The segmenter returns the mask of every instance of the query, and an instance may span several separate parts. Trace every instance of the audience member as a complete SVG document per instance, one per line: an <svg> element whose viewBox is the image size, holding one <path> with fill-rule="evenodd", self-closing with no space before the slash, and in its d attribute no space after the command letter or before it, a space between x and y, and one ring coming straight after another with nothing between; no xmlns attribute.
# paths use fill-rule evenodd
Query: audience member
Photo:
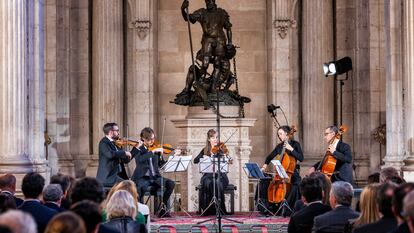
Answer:
<svg viewBox="0 0 414 233"><path fill-rule="evenodd" d="M414 191L412 190L411 192L406 195L403 202L404 204L404 214L406 218L407 223L410 231L410 233L414 233Z"/></svg>
<svg viewBox="0 0 414 233"><path fill-rule="evenodd" d="M134 220L136 216L137 212L135 201L131 194L127 191L123 190L120 190L115 192L109 200L106 206L106 209L109 221L103 224L104 225L109 227L122 233L127 233L131 232L138 233L146 233L147 231L145 225L140 223L135 222Z"/></svg>
<svg viewBox="0 0 414 233"><path fill-rule="evenodd" d="M385 167L387 168L383 168L380 173L380 183L384 183L390 181L399 184L405 183L404 179L401 177L397 169L393 167Z"/></svg>
<svg viewBox="0 0 414 233"><path fill-rule="evenodd" d="M16 209L16 205L15 200L10 194L5 193L1 193L0 196L0 214L5 212L10 209Z"/></svg>
<svg viewBox="0 0 414 233"><path fill-rule="evenodd" d="M331 188L331 181L322 173L317 171L310 173L309 177L314 177L319 179L322 185L322 189L324 194L323 196L322 203L325 205L329 206L329 196ZM294 208L294 212L296 212L307 206L306 205L303 201L304 200L299 200L295 202Z"/></svg>
<svg viewBox="0 0 414 233"><path fill-rule="evenodd" d="M320 179L314 176L315 177L307 177L303 178L300 184L300 191L303 199L306 206L302 209L291 216L288 227L288 232L291 233L297 232L300 233L304 233L311 232L313 224L314 217L322 214L331 210L331 207L323 204L322 201L324 194L322 190L322 183Z"/></svg>
<svg viewBox="0 0 414 233"><path fill-rule="evenodd" d="M46 186L43 191L43 197L44 205L48 207L57 211L58 212L62 212L66 210L62 208L61 207L61 202L63 197L63 193L60 185L58 184L50 184Z"/></svg>
<svg viewBox="0 0 414 233"><path fill-rule="evenodd" d="M394 231L391 231L394 233L398 233L409 232L408 224L407 223L401 213L402 213L403 209L403 201L405 196L414 189L414 183L405 183L396 188L394 192L392 203L392 208L394 215L396 218L398 226Z"/></svg>
<svg viewBox="0 0 414 233"><path fill-rule="evenodd" d="M380 184L376 183L370 184L365 187L362 192L360 198L360 202L361 212L359 217L348 222L350 223L345 231L346 232L353 232L352 229L355 229L354 232L358 232L358 227L368 224L376 222L380 219L380 214L377 203L377 195Z"/></svg>
<svg viewBox="0 0 414 233"><path fill-rule="evenodd" d="M37 226L35 221L31 215L22 211L18 210L8 210L8 211L0 215L0 225L4 226L8 228L14 233L37 233ZM40 230L39 233L41 233Z"/></svg>
<svg viewBox="0 0 414 233"><path fill-rule="evenodd" d="M37 224L38 232L44 232L45 229L48 223L56 213L58 212L45 206L40 203L40 198L45 183L45 179L39 174L34 172L30 172L24 176L22 183L22 191L24 195L25 199L23 203L17 208L32 215Z"/></svg>
<svg viewBox="0 0 414 233"><path fill-rule="evenodd" d="M13 233L10 228L6 226L0 225L0 232L3 233Z"/></svg>
<svg viewBox="0 0 414 233"><path fill-rule="evenodd" d="M97 179L90 177L85 177L75 182L74 186L72 190L71 197L72 205L80 201L85 200L90 200L96 203L100 204L104 199L104 192L102 184L99 183Z"/></svg>
<svg viewBox="0 0 414 233"><path fill-rule="evenodd" d="M48 224L44 233L86 233L86 228L84 222L80 217L73 213L69 211L66 212L57 214L58 215L54 216Z"/></svg>
<svg viewBox="0 0 414 233"><path fill-rule="evenodd" d="M69 209L71 205L70 198L70 191L73 183L74 183L74 179L72 177L58 173L58 174L51 176L50 184L58 184L61 186L63 194L63 198L62 198L60 207L67 210L68 209ZM73 181L72 183L71 178L73 179Z"/></svg>
<svg viewBox="0 0 414 233"><path fill-rule="evenodd" d="M352 202L353 194L353 188L351 184L347 182L341 181L337 181L332 184L330 196L330 205L333 210L323 214L315 217L314 222L313 231L318 233L319 232L333 232L331 233L339 232L343 232L346 224L351 219L356 218L360 215L350 208Z"/></svg>
<svg viewBox="0 0 414 233"><path fill-rule="evenodd" d="M82 218L86 226L87 233L93 233L98 232L100 224L102 221L102 210L100 206L96 203L92 201L88 200L85 200L78 202L72 206L70 210Z"/></svg>
<svg viewBox="0 0 414 233"><path fill-rule="evenodd" d="M16 204L16 207L20 206L23 202L23 200L22 199L15 196L16 186L16 178L14 175L7 173L0 176L0 187L1 193L5 193L10 195L13 196L14 200Z"/></svg>
<svg viewBox="0 0 414 233"><path fill-rule="evenodd" d="M367 179L368 184L379 183L380 183L380 174L379 172L375 172L368 176L368 181Z"/></svg>

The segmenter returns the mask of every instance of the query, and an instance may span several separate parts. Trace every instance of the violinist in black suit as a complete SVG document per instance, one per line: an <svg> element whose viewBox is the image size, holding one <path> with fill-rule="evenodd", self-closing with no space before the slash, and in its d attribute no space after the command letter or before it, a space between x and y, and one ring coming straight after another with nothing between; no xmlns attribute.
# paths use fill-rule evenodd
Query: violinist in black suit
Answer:
<svg viewBox="0 0 414 233"><path fill-rule="evenodd" d="M352 162L352 155L350 146L337 138L339 131L338 126L330 126L325 129L324 137L326 141L329 145L328 150L333 156L337 160L333 175L331 177L331 182L340 181L345 181L351 184L353 183ZM315 171L319 166L321 162L319 162L309 169L309 174Z"/></svg>
<svg viewBox="0 0 414 233"><path fill-rule="evenodd" d="M155 133L151 128L147 127L142 130L140 136L143 143L140 147L134 147L131 151L132 155L136 162L136 168L131 178L137 185L137 189L141 203L143 201L143 197L149 186L154 186L159 189L161 189L162 183L164 188L163 196L163 200L162 200L165 205L167 210L159 211L158 215L161 217L170 217L169 212L168 201L173 191L175 186L175 182L167 178L165 178L160 175L159 168L164 162L162 158L163 148L152 148L154 144L155 140Z"/></svg>
<svg viewBox="0 0 414 233"><path fill-rule="evenodd" d="M96 178L105 187L111 187L115 184L120 182L125 179L128 179L122 171L124 171L123 164L129 162L131 158L131 153L123 150L119 148L115 145L115 140L119 140L119 126L115 123L106 123L103 128L104 136L99 143L99 163Z"/></svg>

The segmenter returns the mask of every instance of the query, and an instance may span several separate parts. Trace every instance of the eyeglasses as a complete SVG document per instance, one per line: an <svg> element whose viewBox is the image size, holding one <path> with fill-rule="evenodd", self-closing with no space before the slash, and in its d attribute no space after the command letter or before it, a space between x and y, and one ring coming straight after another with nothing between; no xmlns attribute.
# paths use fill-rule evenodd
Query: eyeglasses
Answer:
<svg viewBox="0 0 414 233"><path fill-rule="evenodd" d="M120 132L119 131L121 130L117 129L113 129L112 131Z"/></svg>
<svg viewBox="0 0 414 233"><path fill-rule="evenodd" d="M327 133L326 131L324 134L326 136L332 133L332 132Z"/></svg>

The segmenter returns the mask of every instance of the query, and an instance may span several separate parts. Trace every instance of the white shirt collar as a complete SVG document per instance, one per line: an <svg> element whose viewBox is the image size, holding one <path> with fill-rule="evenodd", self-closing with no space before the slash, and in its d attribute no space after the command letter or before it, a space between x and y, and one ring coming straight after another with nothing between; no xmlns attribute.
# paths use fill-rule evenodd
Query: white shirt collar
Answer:
<svg viewBox="0 0 414 233"><path fill-rule="evenodd" d="M106 136L111 142L115 141L113 139L106 135Z"/></svg>
<svg viewBox="0 0 414 233"><path fill-rule="evenodd" d="M309 205L318 203L322 204L322 201L320 200L318 201L314 201L307 204L308 207Z"/></svg>

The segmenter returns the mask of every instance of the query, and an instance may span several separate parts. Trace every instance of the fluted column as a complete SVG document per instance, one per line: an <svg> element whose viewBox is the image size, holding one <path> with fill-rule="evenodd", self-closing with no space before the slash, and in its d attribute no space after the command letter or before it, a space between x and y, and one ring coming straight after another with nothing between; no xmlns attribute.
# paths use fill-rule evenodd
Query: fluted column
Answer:
<svg viewBox="0 0 414 233"><path fill-rule="evenodd" d="M386 133L386 156L384 159L385 167L392 166L400 170L403 165L405 145L404 141L403 112L403 79L402 75L401 34L401 0L386 0L385 5L386 59Z"/></svg>
<svg viewBox="0 0 414 233"><path fill-rule="evenodd" d="M43 145L44 115L44 98L43 51L43 0L32 1L11 0L9 1L1 1L0 6L0 77L0 94L1 98L0 111L0 135L2 139L0 143L0 173L10 172L16 174L20 179L26 172L37 171L46 176L47 171Z"/></svg>
<svg viewBox="0 0 414 233"><path fill-rule="evenodd" d="M404 106L406 115L405 120L405 128L406 130L404 143L406 146L406 152L407 158L405 161L405 165L403 168L405 178L412 182L414 181L414 121L413 123L414 115L414 34L413 36L414 28L414 3L411 1L404 1L404 12L405 26L404 30L405 50L405 59L404 66L405 68L404 77L406 80L406 93L405 102Z"/></svg>
<svg viewBox="0 0 414 233"><path fill-rule="evenodd" d="M93 7L92 34L92 93L93 137L93 154L98 155L98 144L100 139L103 135L102 128L106 122L117 122L121 128L123 124L123 90L124 86L123 67L123 27L122 0L93 0Z"/></svg>
<svg viewBox="0 0 414 233"><path fill-rule="evenodd" d="M323 63L333 60L333 45L332 12L332 0L318 0L314 1L303 1L303 28L302 39L303 43L302 58L302 81L301 85L302 97L303 127L303 150L305 154L305 165L311 165L315 160L320 159L326 147L323 137L324 128L334 123L333 109L334 97L334 82L332 77L325 78L323 72L322 67Z"/></svg>

